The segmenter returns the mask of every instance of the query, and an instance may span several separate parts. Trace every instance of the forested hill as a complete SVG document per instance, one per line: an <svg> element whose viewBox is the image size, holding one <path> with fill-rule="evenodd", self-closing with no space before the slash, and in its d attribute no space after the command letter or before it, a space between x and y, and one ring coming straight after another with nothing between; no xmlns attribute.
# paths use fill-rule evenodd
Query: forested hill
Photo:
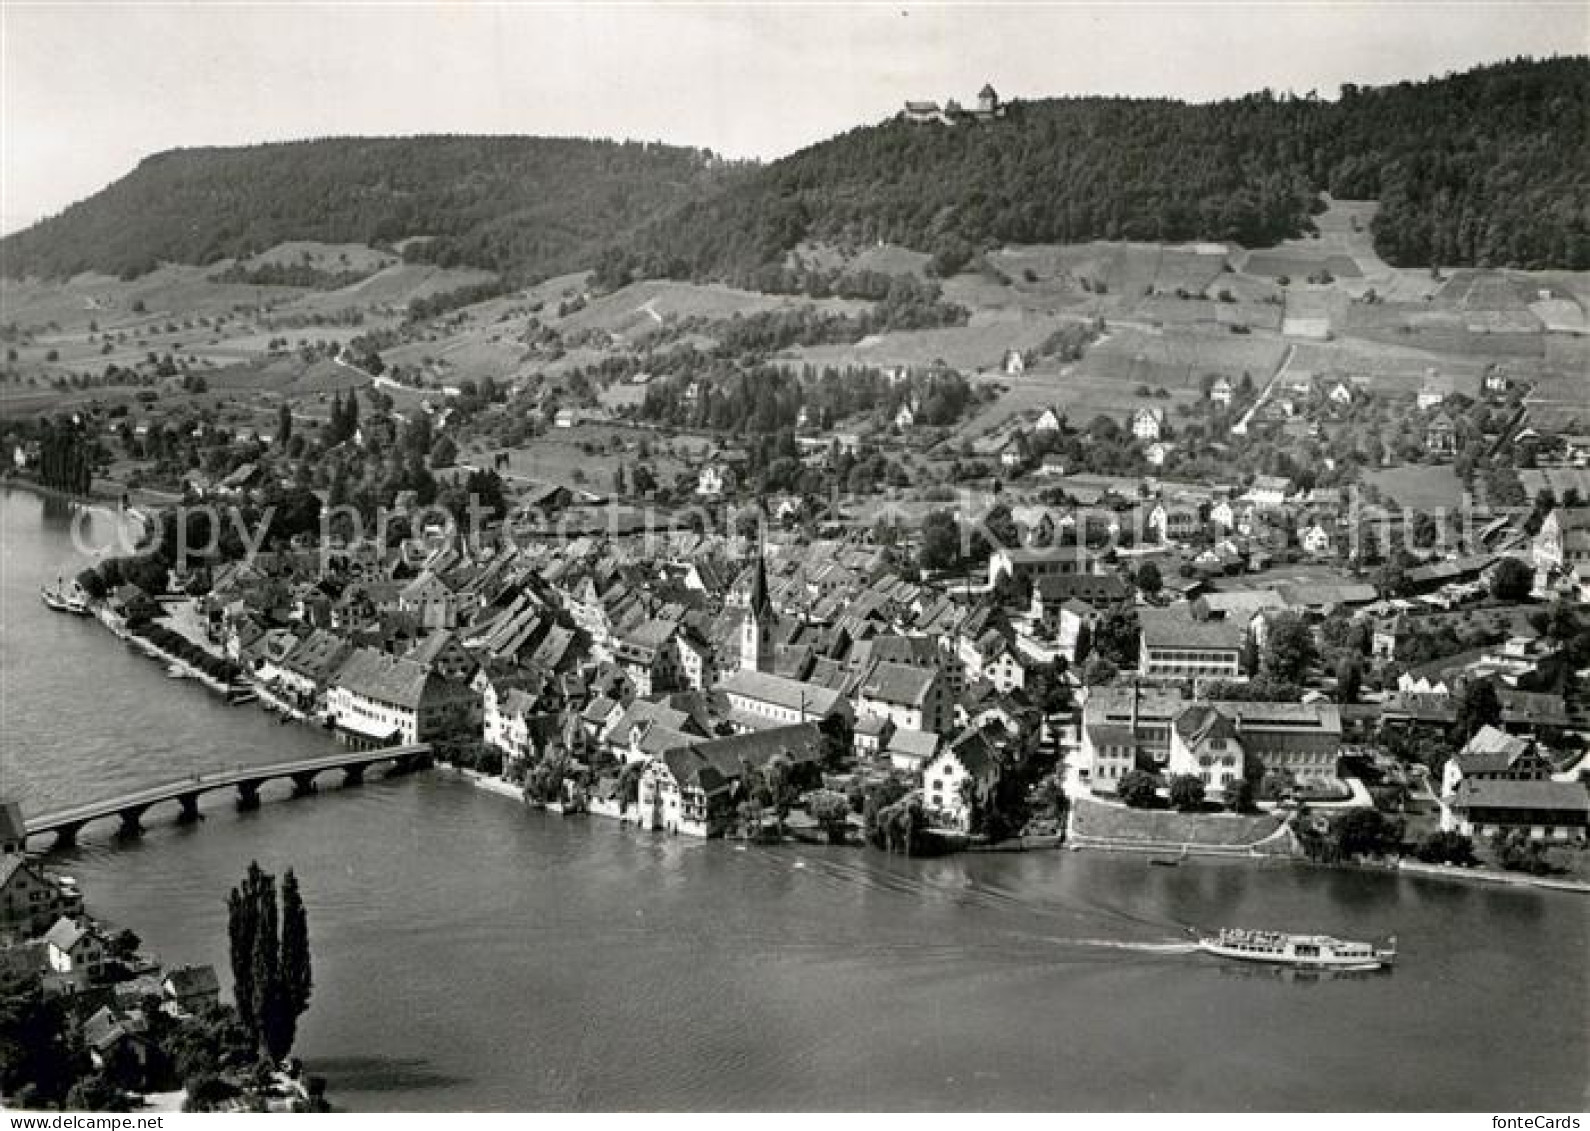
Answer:
<svg viewBox="0 0 1590 1131"><path fill-rule="evenodd" d="M332 139L228 149L178 150L149 158L128 176L54 218L0 241L0 274L62 276L88 269L135 275L165 260L197 264L258 252L288 239L392 245L414 235L434 238L405 248L409 258L493 268L523 280L596 264L613 283L628 273L751 281L804 239L861 245L883 240L935 253L946 268L988 245L1011 242L1234 240L1255 247L1308 232L1321 192L1382 201L1374 232L1377 249L1392 264L1588 268L1590 260L1590 58L1503 63L1428 82L1345 90L1337 102L1259 94L1214 104L1096 98L1015 102L1003 119L951 126L894 121L858 128L766 166L725 166L699 151L655 145L560 139L463 137Z"/></svg>
<svg viewBox="0 0 1590 1131"><path fill-rule="evenodd" d="M1014 103L1003 120L947 126L896 121L854 130L772 164L711 200L693 202L649 228L635 250L636 266L652 274L746 278L805 238L860 245L882 239L957 259L979 246L1003 242L1235 240L1251 247L1306 233L1321 192L1382 201L1374 232L1378 252L1394 265L1462 264L1590 268L1590 58L1508 62L1424 83L1344 90L1338 102L1260 94L1215 104L1092 98Z"/></svg>
<svg viewBox="0 0 1590 1131"><path fill-rule="evenodd" d="M0 271L9 276L65 276L89 269L132 276L165 261L198 264L255 253L287 240L392 244L414 235L434 238L408 248L407 256L449 265L468 264L537 277L590 265L599 246L690 199L710 195L737 172L697 150L652 144L525 137L429 136L386 139L335 138L234 148L184 149L151 156L125 177L59 215L0 241Z"/></svg>

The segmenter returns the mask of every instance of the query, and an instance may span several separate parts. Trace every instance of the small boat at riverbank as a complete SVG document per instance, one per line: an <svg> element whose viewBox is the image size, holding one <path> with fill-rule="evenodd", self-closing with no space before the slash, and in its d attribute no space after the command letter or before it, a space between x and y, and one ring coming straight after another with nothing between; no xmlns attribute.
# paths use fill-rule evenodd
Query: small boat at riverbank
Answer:
<svg viewBox="0 0 1590 1131"><path fill-rule="evenodd" d="M81 594L68 591L58 583L55 587L40 587L40 597L45 606L53 611L79 616L89 616L91 611L85 598Z"/></svg>
<svg viewBox="0 0 1590 1131"><path fill-rule="evenodd" d="M1393 964L1396 953L1394 936L1383 948L1373 944L1339 939L1329 936L1224 928L1213 935L1195 935L1200 950L1221 957L1243 961L1309 969L1374 970Z"/></svg>

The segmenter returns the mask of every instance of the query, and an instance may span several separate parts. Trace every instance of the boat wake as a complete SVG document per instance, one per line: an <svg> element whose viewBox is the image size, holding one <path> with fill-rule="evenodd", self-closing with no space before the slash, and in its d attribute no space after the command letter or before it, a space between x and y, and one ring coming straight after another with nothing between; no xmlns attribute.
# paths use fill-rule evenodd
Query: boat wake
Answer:
<svg viewBox="0 0 1590 1131"><path fill-rule="evenodd" d="M1138 942L1095 938L1091 939L1057 938L1051 941L1064 945L1113 949L1152 954L1191 954L1199 949L1197 943L1188 941Z"/></svg>

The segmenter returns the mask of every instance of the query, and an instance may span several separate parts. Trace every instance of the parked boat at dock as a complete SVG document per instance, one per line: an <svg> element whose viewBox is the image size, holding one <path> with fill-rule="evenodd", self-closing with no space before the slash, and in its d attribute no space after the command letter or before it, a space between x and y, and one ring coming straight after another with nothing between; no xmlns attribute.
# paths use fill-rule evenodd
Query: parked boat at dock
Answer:
<svg viewBox="0 0 1590 1131"><path fill-rule="evenodd" d="M1368 943L1343 940L1329 936L1224 928L1214 935L1197 935L1198 948L1207 953L1242 961L1315 969L1374 970L1393 964L1396 953L1394 936L1383 947Z"/></svg>
<svg viewBox="0 0 1590 1131"><path fill-rule="evenodd" d="M91 613L85 596L74 586L69 590L58 581L54 587L40 587L40 597L45 606L54 611L80 616L87 616Z"/></svg>

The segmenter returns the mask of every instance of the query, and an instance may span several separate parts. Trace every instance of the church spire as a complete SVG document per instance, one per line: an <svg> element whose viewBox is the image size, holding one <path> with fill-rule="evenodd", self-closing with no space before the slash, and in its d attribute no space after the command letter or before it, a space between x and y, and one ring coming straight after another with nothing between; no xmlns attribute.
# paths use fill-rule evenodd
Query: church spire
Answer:
<svg viewBox="0 0 1590 1131"><path fill-rule="evenodd" d="M755 563L748 605L751 614L760 619L771 618L772 608L768 590L765 567L765 558L761 547L759 546Z"/></svg>

